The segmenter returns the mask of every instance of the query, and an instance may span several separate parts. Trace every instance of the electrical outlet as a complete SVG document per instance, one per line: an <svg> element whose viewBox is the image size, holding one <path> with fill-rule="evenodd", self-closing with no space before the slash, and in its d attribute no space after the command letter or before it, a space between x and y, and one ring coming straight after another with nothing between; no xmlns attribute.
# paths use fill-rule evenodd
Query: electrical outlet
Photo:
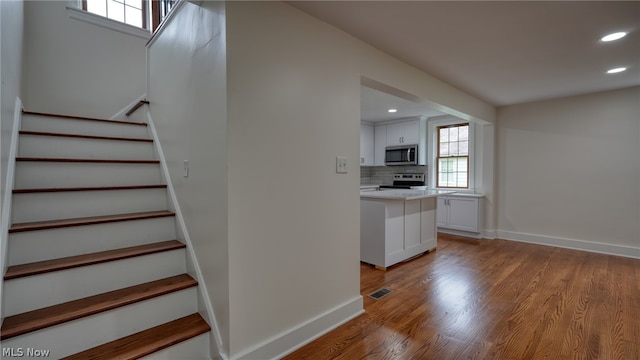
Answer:
<svg viewBox="0 0 640 360"><path fill-rule="evenodd" d="M337 157L336 158L336 173L348 173L347 166L347 159L348 158L339 156Z"/></svg>

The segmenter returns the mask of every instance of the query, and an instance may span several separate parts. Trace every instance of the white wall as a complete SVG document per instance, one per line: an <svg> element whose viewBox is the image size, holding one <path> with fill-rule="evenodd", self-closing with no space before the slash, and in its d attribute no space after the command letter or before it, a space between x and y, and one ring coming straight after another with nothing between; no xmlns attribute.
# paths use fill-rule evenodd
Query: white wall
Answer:
<svg viewBox="0 0 640 360"><path fill-rule="evenodd" d="M290 7L280 3L230 2L227 6L228 21L229 143L229 221L231 332L231 355L237 356L248 349L347 302L359 300L359 140L360 77L355 67L353 51L347 47L351 42L335 31ZM335 156L347 156L350 165L348 174L335 174ZM267 358L254 354L249 358Z"/></svg>
<svg viewBox="0 0 640 360"><path fill-rule="evenodd" d="M421 97L439 101L441 106L462 109L461 116L494 122L495 109L281 2L226 2L226 45L216 35L225 13L216 13L217 3L204 2L201 9L189 1L149 48L149 94L151 113L158 130L181 207L212 298L222 334L222 351L232 358L273 358L362 310L359 282L359 153L360 85L363 77L371 81L389 81L391 85ZM349 163L349 174L335 174L335 156L347 156ZM182 162L186 158L192 164L189 178L182 178ZM222 72L226 57L226 79Z"/></svg>
<svg viewBox="0 0 640 360"><path fill-rule="evenodd" d="M145 39L122 33L70 18L65 7L70 1L25 1L25 65L23 69L23 101L25 110L102 117L110 117L139 97L145 92Z"/></svg>
<svg viewBox="0 0 640 360"><path fill-rule="evenodd" d="M206 1L201 7L189 2L184 4L148 49L149 65L149 87L148 92L149 108L157 130L183 216L201 269L222 337L222 352L228 353L229 333L229 302L227 223L227 195L226 62L225 17L224 3ZM189 177L183 177L183 160L188 160L190 165Z"/></svg>
<svg viewBox="0 0 640 360"><path fill-rule="evenodd" d="M5 257L7 245L7 229L3 227L10 220L3 218L9 216L8 212L3 212L2 208L7 196L11 196L5 190L7 183L7 174L12 134L14 130L14 114L16 105L16 99L20 97L20 78L22 63L24 10L23 0L17 1L0 1L0 132L0 219L2 219L3 228L0 234L0 244L2 248L0 252L0 269L4 274L5 266ZM2 282L0 278L0 304L2 301Z"/></svg>
<svg viewBox="0 0 640 360"><path fill-rule="evenodd" d="M231 2L227 4L228 42L229 248L230 282L231 356L240 356L263 343L275 340L314 318L359 297L359 165L360 82L362 78L381 82L419 97L461 110L460 114L466 118L495 121L493 108L421 72L302 12L279 2ZM335 174L335 156L347 156L351 169L348 174ZM259 350L249 353L248 358L258 358Z"/></svg>
<svg viewBox="0 0 640 360"><path fill-rule="evenodd" d="M498 233L499 237L640 257L640 87L505 107L498 110L497 149Z"/></svg>
<svg viewBox="0 0 640 360"><path fill-rule="evenodd" d="M476 177L480 184L477 191L485 195L481 200L481 210L482 218L481 229L483 238L495 239L496 220L495 216L496 208L496 194L494 185L495 183L495 124L476 124L476 145L475 143L477 157L475 165L477 170L481 169L480 173L476 173Z"/></svg>
<svg viewBox="0 0 640 360"><path fill-rule="evenodd" d="M16 98L20 97L20 78L22 63L23 33L23 11L24 4L22 0L0 1L0 78L1 82L0 97L0 169L0 200L4 198L5 183L10 145L13 129ZM2 210L0 204L0 215Z"/></svg>

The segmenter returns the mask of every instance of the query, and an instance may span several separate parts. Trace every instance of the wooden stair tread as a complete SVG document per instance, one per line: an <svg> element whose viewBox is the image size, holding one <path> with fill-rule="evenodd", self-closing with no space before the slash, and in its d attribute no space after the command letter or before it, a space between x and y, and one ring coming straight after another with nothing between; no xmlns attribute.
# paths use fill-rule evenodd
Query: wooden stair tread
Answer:
<svg viewBox="0 0 640 360"><path fill-rule="evenodd" d="M159 164L159 160L155 160L151 159L148 160L144 159L108 159L76 158L58 158L36 157L16 157L16 161L41 162L55 162L92 163L120 163L143 164Z"/></svg>
<svg viewBox="0 0 640 360"><path fill-rule="evenodd" d="M176 213L162 209L161 211L155 211L135 213L119 214L113 215L78 218L70 219L55 220L21 223L13 224L9 229L9 233L59 228L77 226L100 224L107 223L125 221L146 219L162 217L174 216Z"/></svg>
<svg viewBox="0 0 640 360"><path fill-rule="evenodd" d="M77 116L57 114L38 112L24 111L23 109L23 114L30 115L40 116L44 116L68 119L73 120L78 120L93 121L109 123L120 124L132 125L137 126L147 126L146 123L139 122L135 122L119 120L105 119Z"/></svg>
<svg viewBox="0 0 640 360"><path fill-rule="evenodd" d="M20 130L19 133L21 135L29 135L46 136L59 137L80 138L87 139L110 140L126 141L145 142L153 142L153 139L149 138L129 138L125 137L105 136L92 135L78 134L66 133L44 132L36 131Z"/></svg>
<svg viewBox="0 0 640 360"><path fill-rule="evenodd" d="M131 304L192 287L197 286L197 281L187 274L183 274L167 278L116 290L35 310L6 317L0 331L0 341L13 337L59 324Z"/></svg>
<svg viewBox="0 0 640 360"><path fill-rule="evenodd" d="M97 360L108 360L112 359L125 360L132 360L140 358L210 331L210 327L200 315L196 313L131 335L84 351L64 358L61 360L84 360L88 359Z"/></svg>
<svg viewBox="0 0 640 360"><path fill-rule="evenodd" d="M184 244L176 240L170 240L161 242L130 247L68 257L10 266L4 276L4 280L9 280L22 277L62 270L112 261L125 259L134 257L185 248Z"/></svg>
<svg viewBox="0 0 640 360"><path fill-rule="evenodd" d="M62 192L89 191L98 191L121 190L128 190L151 189L156 189L167 188L167 184L154 184L152 185L138 185L116 186L88 187L81 187L59 188L42 188L20 189L15 189L12 191L14 194L29 193Z"/></svg>

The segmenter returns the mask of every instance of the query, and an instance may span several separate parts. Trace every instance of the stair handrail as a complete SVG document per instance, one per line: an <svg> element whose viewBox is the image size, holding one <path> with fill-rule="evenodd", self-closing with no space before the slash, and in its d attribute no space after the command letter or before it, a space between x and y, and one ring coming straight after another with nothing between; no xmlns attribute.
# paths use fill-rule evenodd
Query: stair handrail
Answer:
<svg viewBox="0 0 640 360"><path fill-rule="evenodd" d="M138 109L144 105L148 105L149 103L150 102L145 99L141 99L128 110L125 114L128 117L132 114Z"/></svg>

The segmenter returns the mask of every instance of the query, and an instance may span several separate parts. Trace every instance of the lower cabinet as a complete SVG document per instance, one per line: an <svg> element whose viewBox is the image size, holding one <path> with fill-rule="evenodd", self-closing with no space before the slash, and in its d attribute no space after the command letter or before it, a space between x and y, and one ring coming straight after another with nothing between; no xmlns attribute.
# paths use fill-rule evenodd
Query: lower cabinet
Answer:
<svg viewBox="0 0 640 360"><path fill-rule="evenodd" d="M361 261L375 265L380 268L385 268L430 250L436 248L436 228L435 224L436 212L436 198L428 198L412 200L361 200Z"/></svg>
<svg viewBox="0 0 640 360"><path fill-rule="evenodd" d="M436 221L438 228L457 230L478 233L480 232L480 199L477 197L453 196L438 196L437 221Z"/></svg>

